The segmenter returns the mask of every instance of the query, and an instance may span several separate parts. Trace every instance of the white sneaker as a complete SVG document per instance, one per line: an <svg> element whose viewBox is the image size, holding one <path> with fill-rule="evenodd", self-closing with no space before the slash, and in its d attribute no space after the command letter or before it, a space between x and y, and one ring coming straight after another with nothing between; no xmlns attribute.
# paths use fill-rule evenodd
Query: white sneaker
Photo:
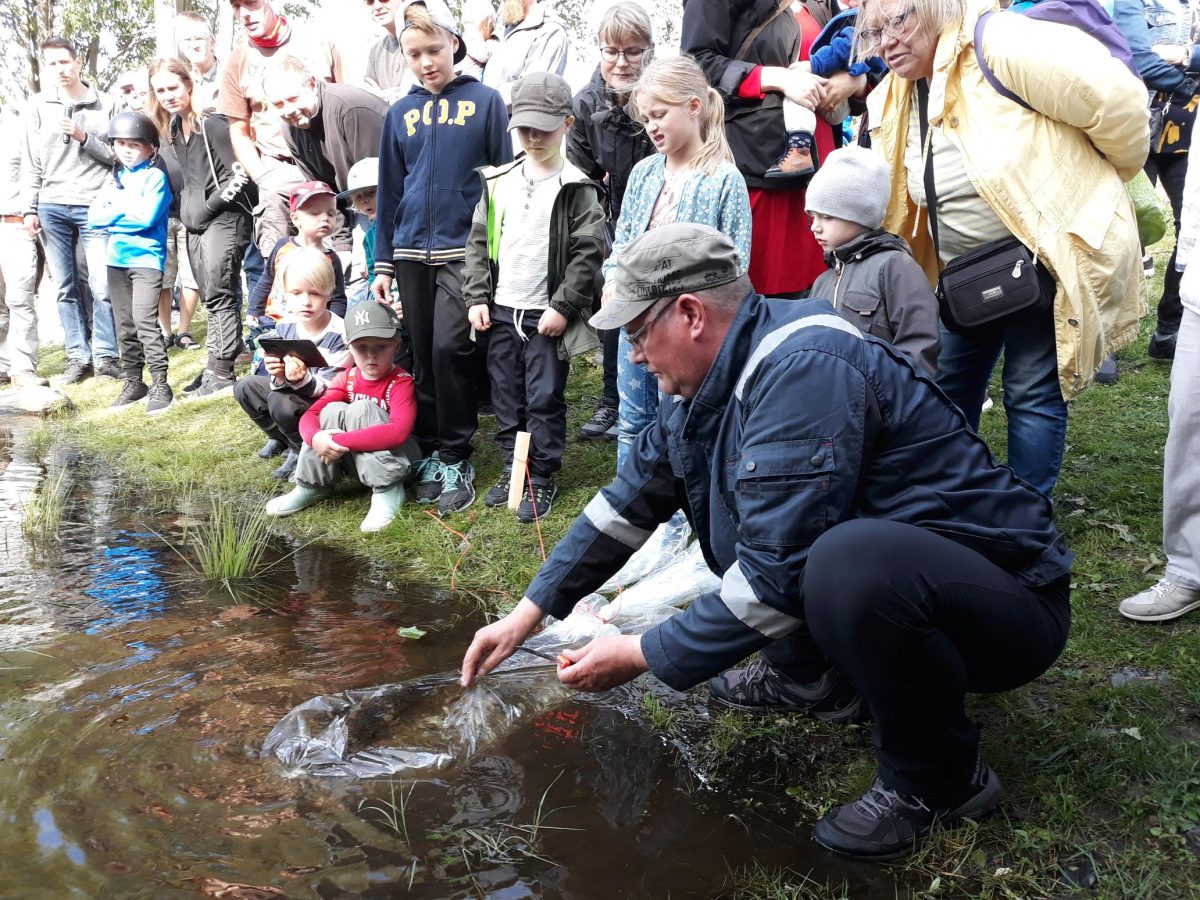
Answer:
<svg viewBox="0 0 1200 900"><path fill-rule="evenodd" d="M1119 604L1119 610L1122 615L1132 620L1153 622L1170 620L1181 616L1192 610L1200 607L1200 589L1190 588L1173 582L1164 577L1156 584L1146 590L1124 600Z"/></svg>
<svg viewBox="0 0 1200 900"><path fill-rule="evenodd" d="M275 497L266 503L265 512L268 516L284 517L300 511L326 497L329 493L329 488L312 488L300 485L296 485L288 494Z"/></svg>
<svg viewBox="0 0 1200 900"><path fill-rule="evenodd" d="M405 502L406 496L405 490L402 484L397 484L384 491L372 493L370 508L368 513L360 525L360 531L368 533L382 531L393 521L401 505Z"/></svg>

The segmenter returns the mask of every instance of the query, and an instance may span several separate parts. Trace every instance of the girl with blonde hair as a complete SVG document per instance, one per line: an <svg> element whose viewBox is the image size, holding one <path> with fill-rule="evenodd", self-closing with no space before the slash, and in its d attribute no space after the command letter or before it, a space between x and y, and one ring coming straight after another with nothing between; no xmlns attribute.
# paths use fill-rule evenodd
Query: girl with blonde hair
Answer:
<svg viewBox="0 0 1200 900"><path fill-rule="evenodd" d="M633 166L618 222L613 249L603 268L605 279L604 300L613 298L612 276L623 249L649 229L676 221L709 225L730 236L738 250L743 274L750 259L751 215L746 182L735 166L724 132L724 103L693 59L683 56L652 60L632 88L629 104L630 115L642 124L658 152ZM618 423L618 464L623 461L638 434L656 418L658 402L657 380L641 365L631 363L629 342L623 332L618 357L619 418Z"/></svg>

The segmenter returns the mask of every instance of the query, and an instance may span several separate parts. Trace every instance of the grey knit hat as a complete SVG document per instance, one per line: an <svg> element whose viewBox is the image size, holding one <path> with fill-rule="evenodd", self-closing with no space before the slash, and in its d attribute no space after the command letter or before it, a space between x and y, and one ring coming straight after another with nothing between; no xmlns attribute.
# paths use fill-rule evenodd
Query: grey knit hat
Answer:
<svg viewBox="0 0 1200 900"><path fill-rule="evenodd" d="M881 228L891 192L891 173L882 156L866 148L855 146L849 146L832 151L812 177L807 189L805 200L806 213L816 212L857 223L869 229Z"/></svg>

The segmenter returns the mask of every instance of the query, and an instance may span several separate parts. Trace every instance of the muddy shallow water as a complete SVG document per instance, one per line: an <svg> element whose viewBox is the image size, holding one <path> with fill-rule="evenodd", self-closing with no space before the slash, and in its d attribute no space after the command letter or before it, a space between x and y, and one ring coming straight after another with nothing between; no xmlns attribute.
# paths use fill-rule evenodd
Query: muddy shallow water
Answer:
<svg viewBox="0 0 1200 900"><path fill-rule="evenodd" d="M135 497L100 467L66 458L75 478L63 524L49 544L28 543L21 534L23 507L44 469L23 447L22 420L0 421L0 897L497 897L718 897L731 872L756 861L849 883L853 896L894 897L895 887L885 870L842 863L816 851L807 824L740 813L723 792L706 789L638 713L639 690L602 698L580 696L542 714L458 768L417 782L287 779L277 761L259 755L264 737L289 709L313 696L454 670L481 615L467 599L436 588L393 583L370 563L319 545L277 548L284 561L241 602L203 583L163 540L180 543L185 517L164 498ZM396 628L413 624L429 632L418 642L397 637Z"/></svg>

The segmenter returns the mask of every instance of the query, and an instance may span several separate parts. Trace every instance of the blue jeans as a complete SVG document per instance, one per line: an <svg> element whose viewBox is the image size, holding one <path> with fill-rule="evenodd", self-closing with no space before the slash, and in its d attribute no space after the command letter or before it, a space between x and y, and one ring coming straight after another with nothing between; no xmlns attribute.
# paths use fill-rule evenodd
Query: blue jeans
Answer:
<svg viewBox="0 0 1200 900"><path fill-rule="evenodd" d="M960 407L972 428L977 429L990 378L1002 351L1004 355L1002 380L1008 428L1008 464L1019 477L1048 496L1052 494L1064 453L1067 424L1067 406L1059 385L1053 311L1017 316L998 328L966 336L942 329L942 343L938 363L937 383L953 402Z"/></svg>
<svg viewBox="0 0 1200 900"><path fill-rule="evenodd" d="M91 363L93 341L96 359L118 359L115 325L107 282L107 232L89 228L87 224L88 207L79 205L39 204L38 211L47 263L57 286L57 307L63 329L67 357L70 362ZM90 298L82 286L76 259L76 243L81 243L87 266L87 284L90 289Z"/></svg>
<svg viewBox="0 0 1200 900"><path fill-rule="evenodd" d="M648 372L645 365L633 363L630 359L631 349L624 327L620 331L617 355L617 386L619 398L619 410L617 443L617 463L618 469L630 453L632 445L642 430L654 422L657 416L659 397L658 379Z"/></svg>

